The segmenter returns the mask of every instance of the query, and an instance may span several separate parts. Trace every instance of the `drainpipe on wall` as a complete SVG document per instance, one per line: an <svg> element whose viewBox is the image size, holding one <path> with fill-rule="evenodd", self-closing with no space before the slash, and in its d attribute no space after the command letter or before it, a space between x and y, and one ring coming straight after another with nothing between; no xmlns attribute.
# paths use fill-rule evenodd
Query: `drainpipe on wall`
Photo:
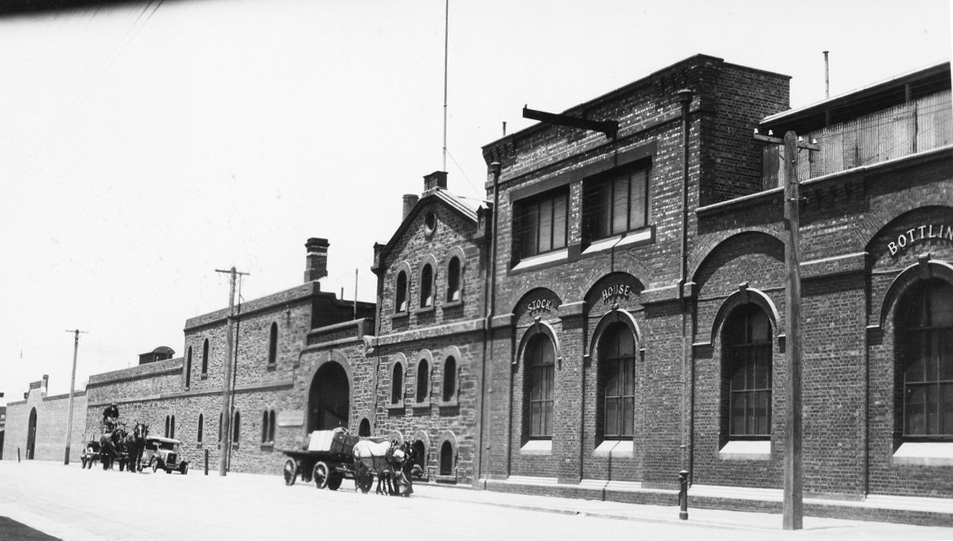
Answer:
<svg viewBox="0 0 953 541"><path fill-rule="evenodd" d="M692 473L694 404L694 363L689 352L690 340L688 325L688 304L684 296L684 289L687 283L688 199L689 192L690 126L689 115L693 94L690 89L683 89L676 92L681 106L683 158L681 208L680 276L678 283L678 297L681 301L682 353L682 429L681 462L682 468Z"/></svg>
<svg viewBox="0 0 953 541"><path fill-rule="evenodd" d="M487 416L487 406L489 402L486 391L487 365L493 359L492 346L488 349L487 344L493 339L492 326L492 320L495 314L495 288L498 211L498 204L499 198L498 185L502 167L498 161L493 161L489 167L489 171L493 178L493 194L492 223L487 281L489 285L486 289L485 307L486 311L483 346L483 359L480 390L480 410L478 438L478 447L479 459L477 465L478 470L474 480L478 483L483 479L483 487L485 488L484 469L483 465L485 452L488 448L484 442L485 420Z"/></svg>

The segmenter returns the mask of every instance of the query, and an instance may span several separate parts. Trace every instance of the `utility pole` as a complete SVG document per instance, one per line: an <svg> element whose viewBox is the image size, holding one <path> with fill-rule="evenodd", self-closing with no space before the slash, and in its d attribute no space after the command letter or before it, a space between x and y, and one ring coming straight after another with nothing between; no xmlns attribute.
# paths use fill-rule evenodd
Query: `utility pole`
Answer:
<svg viewBox="0 0 953 541"><path fill-rule="evenodd" d="M801 346L800 319L800 307L801 301L799 263L799 205L801 201L797 176L797 159L800 148L812 151L821 150L814 140L810 143L800 141L795 132L787 131L783 139L759 134L755 129L754 139L772 144L784 146L784 223L786 232L785 241L785 302L786 336L785 357L787 368L784 378L784 391L786 399L785 420L783 487L783 530L800 530L803 526L803 480L802 457Z"/></svg>
<svg viewBox="0 0 953 541"><path fill-rule="evenodd" d="M786 131L784 138L784 154L786 175L784 194L784 214L787 233L785 237L785 274L787 343L785 353L787 367L784 386L786 398L783 496L783 530L800 530L803 526L803 486L801 446L802 409L801 396L800 276L799 269L799 184L796 177L798 148L796 132Z"/></svg>
<svg viewBox="0 0 953 541"><path fill-rule="evenodd" d="M76 329L72 330L65 330L74 334L74 351L68 408L67 434L66 439L64 465L68 465L70 460L71 435L72 429L72 423L74 399L74 392L76 371L78 352L78 347L79 335L88 332Z"/></svg>
<svg viewBox="0 0 953 541"><path fill-rule="evenodd" d="M221 444L220 476L226 476L231 446L231 392L233 353L233 341L234 307L236 283L236 277L240 275L247 275L247 273L237 272L234 266L227 270L215 270L220 273L228 273L230 277L229 312L227 322L226 349L226 356L223 383L223 405L221 433Z"/></svg>

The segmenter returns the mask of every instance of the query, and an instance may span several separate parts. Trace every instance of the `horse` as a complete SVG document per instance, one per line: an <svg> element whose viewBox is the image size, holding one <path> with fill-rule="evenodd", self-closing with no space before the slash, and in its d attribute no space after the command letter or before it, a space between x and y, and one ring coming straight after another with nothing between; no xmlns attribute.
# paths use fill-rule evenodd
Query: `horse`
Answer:
<svg viewBox="0 0 953 541"><path fill-rule="evenodd" d="M105 432L101 438L101 460L103 464L103 470L111 469L113 461L118 457L122 449L123 441L126 435L124 428L124 424L120 421L111 432Z"/></svg>
<svg viewBox="0 0 953 541"><path fill-rule="evenodd" d="M388 442L377 443L370 440L361 440L354 444L353 453L355 464L355 470L359 473L356 479L358 487L365 491L362 485L366 482L368 491L370 485L368 481L373 482L369 478L371 468L377 473L378 481L376 493L383 494L386 488L387 494L392 495L398 494L394 483L396 479L395 466L400 467L404 460L404 452L399 449L396 443Z"/></svg>
<svg viewBox="0 0 953 541"><path fill-rule="evenodd" d="M128 470L133 473L141 471L141 458L144 451L146 438L148 434L148 425L137 421L133 432L124 437L122 442L127 456L128 466Z"/></svg>

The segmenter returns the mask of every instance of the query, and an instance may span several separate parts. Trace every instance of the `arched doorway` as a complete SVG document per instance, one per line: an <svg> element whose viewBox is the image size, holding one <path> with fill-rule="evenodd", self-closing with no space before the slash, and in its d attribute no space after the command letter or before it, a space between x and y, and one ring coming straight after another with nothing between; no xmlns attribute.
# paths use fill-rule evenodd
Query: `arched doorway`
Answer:
<svg viewBox="0 0 953 541"><path fill-rule="evenodd" d="M26 460L34 460L35 452L37 421L37 413L35 408L32 408L29 418L27 437L26 456Z"/></svg>
<svg viewBox="0 0 953 541"><path fill-rule="evenodd" d="M312 382L309 393L308 406L308 432L316 430L328 430L340 427L348 428L350 407L349 396L349 383L347 374L344 369L338 362L329 361L319 368Z"/></svg>

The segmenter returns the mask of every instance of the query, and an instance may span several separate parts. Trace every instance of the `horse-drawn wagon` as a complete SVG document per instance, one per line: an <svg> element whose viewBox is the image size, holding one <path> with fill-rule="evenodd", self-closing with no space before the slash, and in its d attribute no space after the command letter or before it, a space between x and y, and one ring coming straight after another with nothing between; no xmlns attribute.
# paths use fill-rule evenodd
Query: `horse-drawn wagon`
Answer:
<svg viewBox="0 0 953 541"><path fill-rule="evenodd" d="M378 492L382 492L381 483L390 482L388 493L395 494L400 490L395 488L407 458L407 451L395 441L378 442L352 435L346 429L338 428L333 430L313 431L306 450L283 450L288 459L284 462L283 475L286 485L293 485L299 476L304 482L314 481L317 488L339 489L345 478L354 479L356 488L365 493L369 492L376 474L378 481ZM410 483L404 477L407 488ZM404 494L409 494L409 490L405 489Z"/></svg>

